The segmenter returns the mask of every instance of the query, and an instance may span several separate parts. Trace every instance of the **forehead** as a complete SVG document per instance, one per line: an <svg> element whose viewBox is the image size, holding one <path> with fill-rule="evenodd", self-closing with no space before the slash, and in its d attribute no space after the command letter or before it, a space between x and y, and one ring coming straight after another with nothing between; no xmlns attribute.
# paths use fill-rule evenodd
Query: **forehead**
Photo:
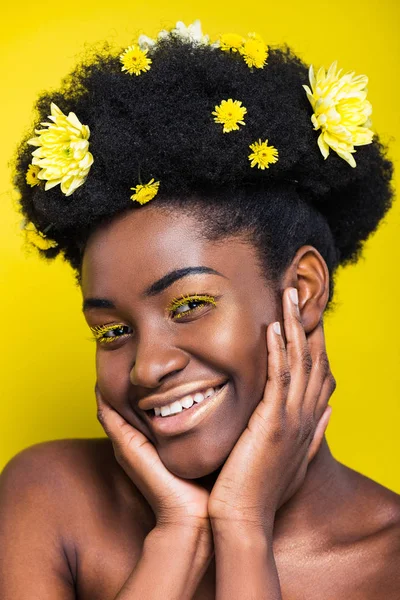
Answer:
<svg viewBox="0 0 400 600"><path fill-rule="evenodd" d="M256 250L239 238L230 238L213 242L206 240L201 234L201 225L196 217L181 213L173 214L164 210L146 206L118 217L108 224L95 231L89 239L84 254L82 266L82 289L86 295L105 294L128 280L133 281L141 290L171 270L200 265L208 266L222 272L229 279L242 278L245 285L248 278L260 276L256 261Z"/></svg>

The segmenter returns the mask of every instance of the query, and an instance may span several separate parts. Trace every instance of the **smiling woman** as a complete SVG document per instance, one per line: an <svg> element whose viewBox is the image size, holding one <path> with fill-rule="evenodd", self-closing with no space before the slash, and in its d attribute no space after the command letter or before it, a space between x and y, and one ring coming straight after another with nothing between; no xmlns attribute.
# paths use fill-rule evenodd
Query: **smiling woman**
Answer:
<svg viewBox="0 0 400 600"><path fill-rule="evenodd" d="M65 440L34 446L16 456L7 466L0 479L0 597L26 600L40 589L40 599L239 599L276 600L282 598L396 600L400 584L400 496L338 462L333 456L324 437L331 411L329 402L336 385L325 347L323 317L332 306L336 268L359 259L364 243L392 205L392 165L371 126L366 77L338 71L336 63L315 73L287 48L269 48L257 34L226 34L211 43L197 22L186 28L182 23L152 39L142 35L122 53L114 54L108 47L74 70L58 92L39 98L35 135L22 141L15 166L27 236L49 260L61 253L74 269L82 291L84 314L96 343L96 394L99 420L108 436L102 440Z"/></svg>

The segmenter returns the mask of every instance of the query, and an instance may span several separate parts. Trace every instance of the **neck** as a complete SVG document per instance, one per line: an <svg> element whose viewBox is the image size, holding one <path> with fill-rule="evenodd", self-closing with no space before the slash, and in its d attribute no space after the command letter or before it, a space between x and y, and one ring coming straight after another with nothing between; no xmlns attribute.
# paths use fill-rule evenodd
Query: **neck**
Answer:
<svg viewBox="0 0 400 600"><path fill-rule="evenodd" d="M342 503L346 501L347 494L349 490L349 482L346 468L333 457L331 453L325 437L324 438L321 447L309 465L303 484L291 498L276 512L274 528L274 543L279 547L281 540L285 547L289 539L291 540L298 539L305 542L313 535L321 536L323 532L330 538L330 526L333 522L335 513L341 510ZM223 464L218 470L204 477L197 479L198 482L210 492L223 466Z"/></svg>
<svg viewBox="0 0 400 600"><path fill-rule="evenodd" d="M320 541L323 537L329 544L335 535L333 529L341 514L350 492L350 484L347 468L336 460L331 453L325 437L320 448L308 467L306 476L300 489L276 512L274 530L274 543L279 549L280 541L285 546L288 540L297 541L301 544L305 544L313 537L317 537Z"/></svg>

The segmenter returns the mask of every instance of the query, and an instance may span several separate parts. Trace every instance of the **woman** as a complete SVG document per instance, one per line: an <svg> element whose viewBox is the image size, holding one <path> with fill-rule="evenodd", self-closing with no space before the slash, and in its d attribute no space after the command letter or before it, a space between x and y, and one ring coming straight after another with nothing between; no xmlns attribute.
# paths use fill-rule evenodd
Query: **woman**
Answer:
<svg viewBox="0 0 400 600"><path fill-rule="evenodd" d="M35 135L21 144L16 169L27 236L49 260L61 252L75 270L82 290L84 315L96 341L98 417L108 437L100 440L65 440L37 445L17 455L3 471L0 490L1 522L0 598L9 599L214 599L399 599L400 496L341 464L332 456L324 436L332 409L328 404L335 387L324 344L323 313L332 306L334 276L338 266L358 260L364 242L392 205L392 166L370 125L371 106L366 98L366 77L338 72L336 65L307 74L307 67L286 48L269 49L258 35L223 35L212 45L196 23L187 28L181 23L152 40L144 36L118 56L107 49L76 69L57 93L40 97Z"/></svg>

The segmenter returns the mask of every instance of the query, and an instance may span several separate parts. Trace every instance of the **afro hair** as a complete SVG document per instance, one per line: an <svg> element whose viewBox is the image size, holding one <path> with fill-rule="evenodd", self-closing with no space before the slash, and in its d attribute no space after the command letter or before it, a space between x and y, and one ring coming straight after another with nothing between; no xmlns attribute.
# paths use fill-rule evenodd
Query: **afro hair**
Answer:
<svg viewBox="0 0 400 600"><path fill-rule="evenodd" d="M308 67L286 46L270 48L265 68L249 68L239 54L223 52L209 45L191 44L171 35L151 49L152 67L137 77L122 71L118 55L106 45L64 79L58 91L41 95L36 105L38 122L45 121L52 101L65 113L74 112L82 123L90 127L90 150L94 157L94 163L84 184L67 198L57 186L45 192L43 185L31 187L26 183L26 173L32 158L32 149L25 138L19 146L15 166L21 211L28 221L58 243L57 247L40 251L46 258L53 258L61 252L79 275L85 245L90 234L101 224L128 210L141 209L130 197L132 187L153 178L161 182L154 204L195 212L208 240L246 233L256 246L271 279L278 278L300 246L311 243L326 260L331 277L330 301L333 293L333 275L338 265L357 261L364 243L393 203L392 164L386 156L386 150L376 134L372 143L357 149L355 169L333 152L324 160L317 144L317 135L311 123L312 109L302 86L308 79ZM241 101L246 108L245 126L226 135L214 121L212 112L221 101L229 98ZM249 167L249 145L260 139L267 139L279 152L279 161L264 170Z"/></svg>

